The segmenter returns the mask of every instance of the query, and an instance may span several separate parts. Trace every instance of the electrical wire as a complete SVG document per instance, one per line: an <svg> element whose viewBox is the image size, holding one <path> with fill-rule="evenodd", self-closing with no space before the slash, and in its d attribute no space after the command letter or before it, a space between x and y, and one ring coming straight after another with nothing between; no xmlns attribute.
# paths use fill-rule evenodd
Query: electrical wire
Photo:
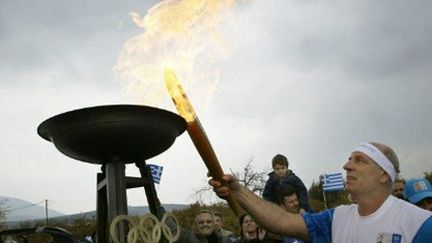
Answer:
<svg viewBox="0 0 432 243"><path fill-rule="evenodd" d="M16 211L32 207L36 206L40 206L38 205L45 203L45 201L41 201L41 202L31 204L26 206L15 208L7 208L3 210L2 211L6 213L9 212Z"/></svg>

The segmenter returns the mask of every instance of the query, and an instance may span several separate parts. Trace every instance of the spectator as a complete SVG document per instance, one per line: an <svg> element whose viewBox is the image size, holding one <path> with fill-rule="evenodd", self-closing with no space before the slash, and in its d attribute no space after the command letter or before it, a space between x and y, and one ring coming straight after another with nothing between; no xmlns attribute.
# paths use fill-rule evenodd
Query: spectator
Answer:
<svg viewBox="0 0 432 243"><path fill-rule="evenodd" d="M406 182L405 194L406 192L406 197L408 201L426 210L431 211L432 211L432 187L429 181L425 179L411 179Z"/></svg>
<svg viewBox="0 0 432 243"><path fill-rule="evenodd" d="M240 226L241 228L240 237L237 242L238 243L272 243L272 240L267 237L266 232L265 230L259 227L251 217L251 216L247 214L243 214L240 218Z"/></svg>
<svg viewBox="0 0 432 243"><path fill-rule="evenodd" d="M377 143L361 143L350 155L347 162L343 167L347 173L345 189L349 192L356 204L343 205L314 214L307 213L303 215L289 213L277 206L262 199L240 184L233 175L223 175L223 182L212 179L209 182L213 187L218 196L224 198L230 193L245 211L251 215L260 225L269 230L279 234L316 242L338 243L355 242L377 242L377 239L385 239L389 242L411 243L426 242L432 242L432 212L421 209L405 201L396 199L392 194L392 185L399 172L399 162L397 156L391 148L385 145Z"/></svg>
<svg viewBox="0 0 432 243"><path fill-rule="evenodd" d="M181 234L179 240L176 242L189 243L231 243L232 241L218 233L215 229L215 223L214 216L213 212L206 210L201 210L196 216L195 221L195 225L198 232L193 232L189 230L185 229L181 229Z"/></svg>
<svg viewBox="0 0 432 243"><path fill-rule="evenodd" d="M398 198L401 199L405 200L404 196L405 192L405 180L403 179L398 179L400 178L396 179L394 183L393 184L393 195Z"/></svg>
<svg viewBox="0 0 432 243"><path fill-rule="evenodd" d="M224 222L223 219L222 215L220 212L214 211L215 224L216 232L220 233L221 235L230 239L233 241L236 238L233 232L225 229L223 227Z"/></svg>
<svg viewBox="0 0 432 243"><path fill-rule="evenodd" d="M299 214L300 213L299 202L296 190L293 187L289 186L280 192L278 199L278 203L282 208L288 212L295 214ZM290 237L283 237L283 240L280 242L287 243L304 243L304 241L302 240Z"/></svg>
<svg viewBox="0 0 432 243"><path fill-rule="evenodd" d="M302 212L306 211L310 212L314 211L310 207L308 201L308 193L306 188L304 184L300 178L295 175L293 171L288 169L289 167L289 163L287 159L284 155L278 154L272 158L272 165L273 171L269 174L269 178L266 182L262 196L267 200L273 202L277 204L277 192L281 190L285 187L289 185L293 186L297 191L299 196L299 200L301 211Z"/></svg>
<svg viewBox="0 0 432 243"><path fill-rule="evenodd" d="M297 192L294 187L288 186L281 191L278 196L278 203L282 208L291 213L297 214L300 213L299 202Z"/></svg>

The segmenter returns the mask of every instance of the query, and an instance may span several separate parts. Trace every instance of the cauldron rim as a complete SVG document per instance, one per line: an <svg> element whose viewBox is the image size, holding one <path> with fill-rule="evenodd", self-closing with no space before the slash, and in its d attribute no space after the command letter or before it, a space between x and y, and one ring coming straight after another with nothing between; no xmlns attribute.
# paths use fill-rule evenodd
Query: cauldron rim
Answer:
<svg viewBox="0 0 432 243"><path fill-rule="evenodd" d="M104 105L82 108L69 111L59 114L47 119L40 124L37 129L38 134L43 138L53 143L59 151L70 157L86 162L102 164L115 161L118 162L126 163L139 162L134 160L141 160L153 157L163 152L171 146L176 138L184 132L187 125L185 120L180 116L169 111L150 106L126 104L118 104L114 105ZM127 140L126 144L139 146L144 145L151 148L142 148L143 154L137 155L131 154L127 155L120 149L117 151L105 151L108 153L121 153L117 156L105 157L102 152L94 148L84 148L78 144L81 143L89 145L88 139L92 139L101 145L101 150L105 147L112 147L109 141L105 141L107 137L122 136L127 136L122 138ZM150 140L157 136L155 146L144 141L144 139ZM100 129L107 131L100 135ZM88 133L92 135L88 138L84 137ZM133 148L135 152L140 148ZM116 161L124 159L128 161Z"/></svg>

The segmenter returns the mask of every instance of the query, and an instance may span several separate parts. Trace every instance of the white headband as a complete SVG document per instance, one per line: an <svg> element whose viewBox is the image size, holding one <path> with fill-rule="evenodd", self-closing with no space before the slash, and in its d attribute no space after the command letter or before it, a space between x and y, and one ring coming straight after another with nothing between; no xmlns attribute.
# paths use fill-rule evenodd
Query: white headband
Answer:
<svg viewBox="0 0 432 243"><path fill-rule="evenodd" d="M362 152L363 153L373 160L390 176L392 182L394 182L397 174L395 169L393 165L385 155L377 148L373 145L369 143L360 143L359 145L354 151Z"/></svg>

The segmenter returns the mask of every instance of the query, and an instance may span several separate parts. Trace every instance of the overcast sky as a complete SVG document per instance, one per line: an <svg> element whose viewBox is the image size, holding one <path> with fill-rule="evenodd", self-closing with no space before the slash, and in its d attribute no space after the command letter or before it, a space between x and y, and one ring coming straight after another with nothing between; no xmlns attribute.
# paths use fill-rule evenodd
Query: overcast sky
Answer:
<svg viewBox="0 0 432 243"><path fill-rule="evenodd" d="M235 8L230 30L225 31L225 40L231 51L228 57L218 62L220 77L214 92L206 105L202 105L192 92L189 96L199 112L198 115L225 171L241 169L250 157L256 169L269 171L272 157L278 153L285 154L290 162L290 168L303 180L307 187L324 172L343 172L342 167L352 149L361 141L375 141L390 145L397 153L401 162L401 174L404 178L421 177L423 171L431 171L432 143L432 38L432 1L315 1L268 0L246 2ZM99 105L135 103L134 99L121 92L122 82L115 77L113 70L123 46L129 39L143 32L130 18L130 12L136 12L144 16L149 8L158 2L146 0L96 0L92 1L40 0L32 3L22 0L0 0L0 99L1 103L0 178L0 195L36 202L48 199L52 208L64 213L75 213L96 209L96 173L100 170L99 166L74 160L60 153L53 145L38 136L36 129L42 121L60 113L80 108ZM161 183L157 188L161 203L191 203L198 199L192 195L196 189L206 185L206 169L187 134L183 133L169 150L147 162L165 166ZM128 199L130 205L147 205L143 189L128 190ZM137 169L128 164L127 174L131 176L139 175ZM174 111L173 106L166 108Z"/></svg>

